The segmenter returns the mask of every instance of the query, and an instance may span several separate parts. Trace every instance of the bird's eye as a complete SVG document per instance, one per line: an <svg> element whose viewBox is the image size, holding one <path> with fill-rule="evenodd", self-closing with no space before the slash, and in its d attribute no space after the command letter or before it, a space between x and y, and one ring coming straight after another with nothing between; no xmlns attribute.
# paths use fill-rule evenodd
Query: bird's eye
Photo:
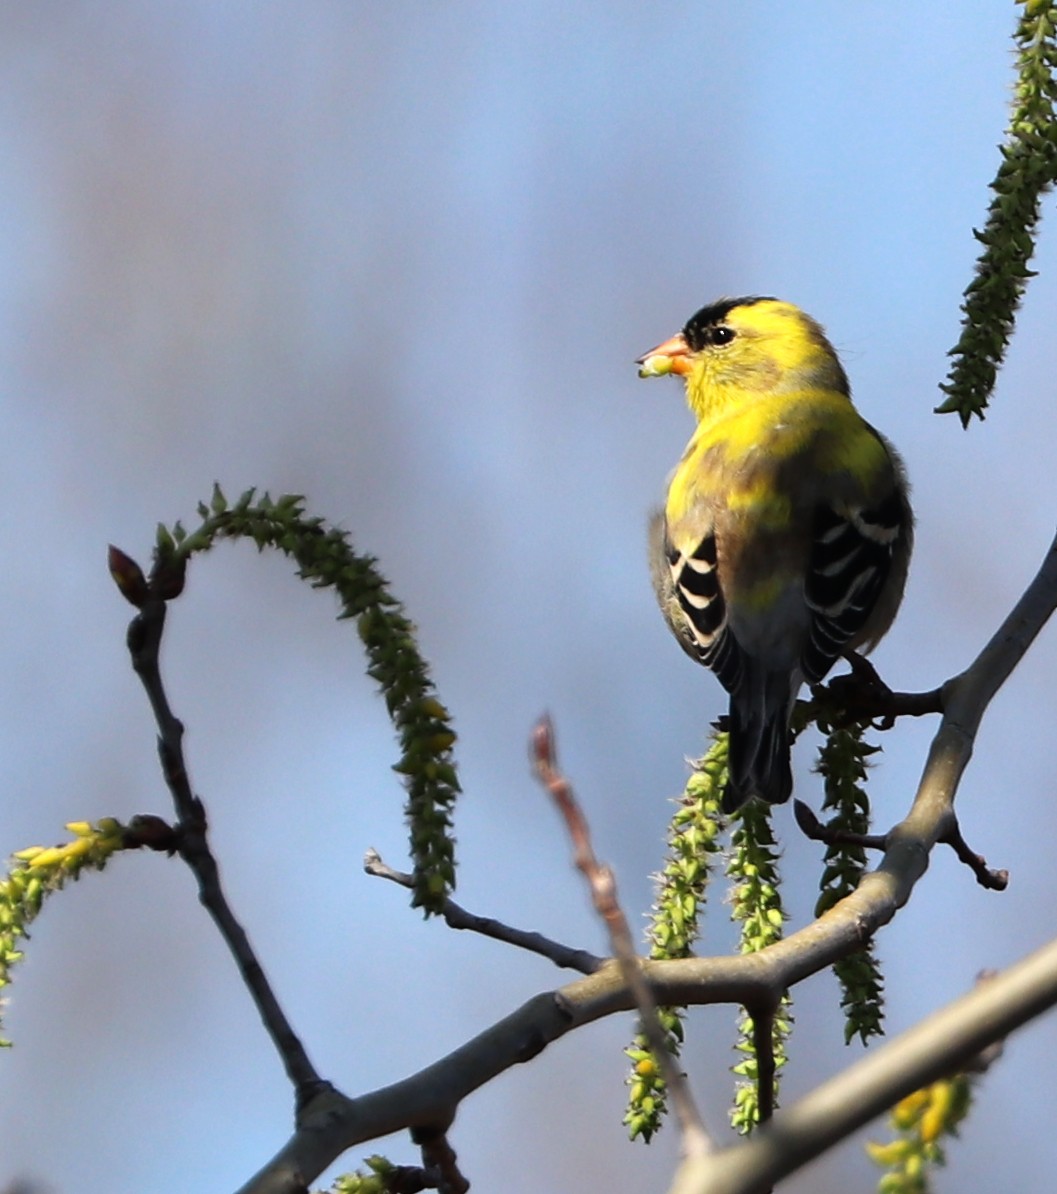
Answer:
<svg viewBox="0 0 1057 1194"><path fill-rule="evenodd" d="M736 333L730 327L723 325L719 325L709 330L708 340L712 345L719 346L724 346L730 343L735 337Z"/></svg>

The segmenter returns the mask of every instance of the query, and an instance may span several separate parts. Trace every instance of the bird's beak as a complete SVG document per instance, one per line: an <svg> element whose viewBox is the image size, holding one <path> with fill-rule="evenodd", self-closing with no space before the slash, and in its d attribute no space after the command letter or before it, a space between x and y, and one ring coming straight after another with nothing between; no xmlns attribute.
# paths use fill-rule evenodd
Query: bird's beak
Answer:
<svg viewBox="0 0 1057 1194"><path fill-rule="evenodd" d="M639 378L662 376L672 373L683 375L689 374L691 368L690 351L683 334L679 333L642 356L636 362L639 366Z"/></svg>

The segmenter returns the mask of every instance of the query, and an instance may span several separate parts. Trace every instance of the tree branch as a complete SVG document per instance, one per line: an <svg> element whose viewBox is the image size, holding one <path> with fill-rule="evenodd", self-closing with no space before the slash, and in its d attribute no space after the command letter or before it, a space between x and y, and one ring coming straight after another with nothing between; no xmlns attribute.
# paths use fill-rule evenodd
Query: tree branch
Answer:
<svg viewBox="0 0 1057 1194"><path fill-rule="evenodd" d="M146 691L159 730L158 749L165 781L172 795L177 815L176 848L198 881L200 901L208 911L233 956L266 1029L278 1051L301 1105L328 1085L314 1069L303 1046L283 1012L242 927L231 910L221 886L217 864L208 843L206 811L201 801L192 791L182 748L184 726L171 710L160 673L159 656L166 615L166 599L152 590L139 601L140 612L129 625L127 640L133 667ZM152 589L157 578L151 577Z"/></svg>
<svg viewBox="0 0 1057 1194"><path fill-rule="evenodd" d="M513 928L493 918L473 914L451 899L445 897L438 912L452 929L471 931L490 938L543 956L561 968L575 970L583 974L592 974L600 968L605 960L585 950L575 949L552 940L539 933ZM395 870L387 864L374 849L367 849L364 858L364 869L368 875L387 879L403 887L414 890L414 876Z"/></svg>
<svg viewBox="0 0 1057 1194"><path fill-rule="evenodd" d="M677 1174L669 1194L763 1194L772 1184L822 1153L915 1090L969 1064L983 1050L1057 1003L1057 943L1056 939L1002 973L975 987L970 993L929 1016L895 1039L870 1051L865 1057L777 1115L744 1144L722 1150L703 1161L687 1160Z"/></svg>
<svg viewBox="0 0 1057 1194"><path fill-rule="evenodd" d="M857 722L867 722L879 729L890 729L900 716L920 716L943 712L943 688L921 693L895 692L883 681L872 663L864 656L853 650L843 655L851 670L811 689L813 703L825 711L826 720L838 728Z"/></svg>
<svg viewBox="0 0 1057 1194"><path fill-rule="evenodd" d="M855 891L814 922L781 941L751 955L640 963L657 1003L695 1005L727 1002L759 1007L778 1000L784 990L859 948L907 902L934 846L951 834L955 794L984 711L1057 606L1057 537L1034 579L994 636L967 669L944 685L944 715L933 741L911 811L886 837L886 851L878 869L866 874ZM673 1194L748 1194L764 1190L917 1087L941 1075L1057 1002L1057 946L1055 942L884 1046L775 1117L745 1143L685 1161L676 1177ZM535 998L452 1053L409 1078L353 1100L328 1090L307 1104L292 1138L238 1194L293 1194L352 1146L418 1124L446 1130L463 1098L515 1064L529 1060L566 1033L607 1015L634 1009L635 1002L616 964L610 961L593 974Z"/></svg>

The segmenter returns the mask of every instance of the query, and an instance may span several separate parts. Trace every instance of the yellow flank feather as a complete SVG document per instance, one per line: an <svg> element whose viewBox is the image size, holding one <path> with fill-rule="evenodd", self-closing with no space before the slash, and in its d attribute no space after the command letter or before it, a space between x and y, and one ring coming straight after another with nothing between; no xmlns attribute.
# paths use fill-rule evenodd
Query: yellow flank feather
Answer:
<svg viewBox="0 0 1057 1194"><path fill-rule="evenodd" d="M754 518L761 530L780 528L789 524L792 516L792 504L788 496L776 490L767 476L759 475L746 483L738 486L732 486L728 496L727 508L733 514L745 514Z"/></svg>
<svg viewBox="0 0 1057 1194"><path fill-rule="evenodd" d="M679 333L640 359L640 376L680 375L698 425L673 475L652 539L654 582L663 613L686 652L713 669L730 694L731 776L725 804L730 810L754 794L775 802L787 799L791 786L787 721L802 680L819 681L842 654L874 645L893 620L905 582L912 538L912 521L902 467L895 451L854 409L845 372L820 326L794 305L769 298L723 300L698 311Z"/></svg>

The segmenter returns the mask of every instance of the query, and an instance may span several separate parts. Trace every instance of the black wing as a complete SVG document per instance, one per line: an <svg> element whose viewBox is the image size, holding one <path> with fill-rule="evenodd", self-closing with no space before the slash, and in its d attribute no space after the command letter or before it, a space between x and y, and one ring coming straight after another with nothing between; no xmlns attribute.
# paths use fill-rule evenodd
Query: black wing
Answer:
<svg viewBox="0 0 1057 1194"><path fill-rule="evenodd" d="M888 576L897 544L906 532L906 508L899 494L895 491L874 508L849 508L839 511L824 505L817 512L804 596L811 614L810 637L802 657L802 669L808 683L819 683L845 649L864 630Z"/></svg>
<svg viewBox="0 0 1057 1194"><path fill-rule="evenodd" d="M665 536L665 553L670 573L673 590L685 619L683 640L693 655L712 670L728 692L734 691L742 675L742 652L727 625L727 610L716 567L717 553L715 536L709 533L702 538L691 554L684 554Z"/></svg>

